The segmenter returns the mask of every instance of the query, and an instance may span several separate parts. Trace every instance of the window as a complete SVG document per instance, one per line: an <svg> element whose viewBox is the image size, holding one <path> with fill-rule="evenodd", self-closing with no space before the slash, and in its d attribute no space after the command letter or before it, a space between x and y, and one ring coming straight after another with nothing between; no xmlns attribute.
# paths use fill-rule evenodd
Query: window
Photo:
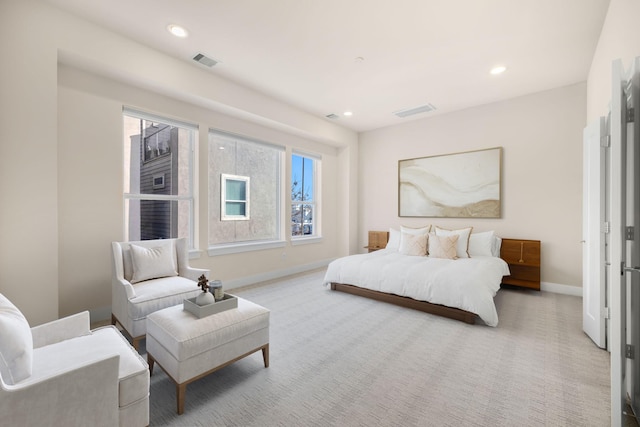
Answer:
<svg viewBox="0 0 640 427"><path fill-rule="evenodd" d="M281 246L285 244L281 235L281 175L283 148L281 147L218 131L211 130L209 136L208 180L209 190L209 228L208 232L209 254L212 255Z"/></svg>
<svg viewBox="0 0 640 427"><path fill-rule="evenodd" d="M181 237L187 237L193 248L193 232L194 192L192 187L193 165L193 148L197 130L195 125L178 122L126 108L123 113L124 137L124 190L125 238L130 241Z"/></svg>
<svg viewBox="0 0 640 427"><path fill-rule="evenodd" d="M249 196L250 186L250 177L244 177L225 174L221 174L221 189L222 193L221 200L221 220L250 220Z"/></svg>
<svg viewBox="0 0 640 427"><path fill-rule="evenodd" d="M318 236L318 203L316 179L320 160L310 156L301 154L293 153L292 157L291 168L291 233L292 237L305 237Z"/></svg>

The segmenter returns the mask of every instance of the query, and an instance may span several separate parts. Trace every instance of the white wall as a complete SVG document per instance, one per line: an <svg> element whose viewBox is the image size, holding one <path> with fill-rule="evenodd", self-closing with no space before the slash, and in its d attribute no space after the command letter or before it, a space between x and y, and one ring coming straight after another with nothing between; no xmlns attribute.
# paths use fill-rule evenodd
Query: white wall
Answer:
<svg viewBox="0 0 640 427"><path fill-rule="evenodd" d="M585 121L586 84L577 84L509 100L363 133L360 138L359 189L359 246L366 246L367 230L384 230L402 225L414 227L429 224L450 228L473 226L476 231L496 230L497 234L503 237L541 240L542 250L541 278L543 282L581 287L581 226L582 132ZM469 219L403 218L397 216L398 188L397 176L398 160L483 149L503 146L502 193L502 219Z"/></svg>
<svg viewBox="0 0 640 427"><path fill-rule="evenodd" d="M626 70L633 59L640 56L640 0L611 0L608 11L594 55L588 78L587 117L589 122L593 122L597 118L608 114L611 97L611 74L612 62L617 59L621 59Z"/></svg>
<svg viewBox="0 0 640 427"><path fill-rule="evenodd" d="M337 165L356 165L357 135L322 118L314 116L220 78L194 65L167 56L36 0L5 0L0 3L0 48L13 65L0 67L0 155L1 185L0 290L19 306L33 325L84 309L105 313L110 303L109 241L122 239L121 107L124 102L138 108L190 121L194 116L200 124L327 154L327 176L334 181L342 172ZM357 184L352 170L345 175L349 182L339 186L326 182L326 203L335 209L325 212L325 220L340 224L341 232L326 227L326 237L322 244L286 247L287 257L283 260L280 249L240 255L209 257L205 254L192 264L211 269L216 277L248 280L298 270L313 261L345 255L349 236L355 237L355 204L338 205ZM201 132L199 152L201 165L206 156L206 134ZM198 215L206 219L207 200L201 196ZM200 227L200 249L206 249L206 234ZM206 172L201 168L200 183L206 182ZM59 62L61 73L58 86Z"/></svg>
<svg viewBox="0 0 640 427"><path fill-rule="evenodd" d="M30 321L35 324L58 317L58 260L56 136L57 132L56 87L56 53L54 40L40 35L51 33L54 24L48 21L41 11L32 9L27 3L1 1L0 6L0 51L3 57L0 73L0 291L22 309ZM35 20L39 21L37 26L28 25Z"/></svg>

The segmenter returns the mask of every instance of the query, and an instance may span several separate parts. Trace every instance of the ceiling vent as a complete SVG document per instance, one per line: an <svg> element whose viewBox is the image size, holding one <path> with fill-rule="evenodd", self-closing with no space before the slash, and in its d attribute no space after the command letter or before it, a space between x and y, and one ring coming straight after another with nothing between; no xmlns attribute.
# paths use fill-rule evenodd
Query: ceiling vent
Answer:
<svg viewBox="0 0 640 427"><path fill-rule="evenodd" d="M339 117L339 116L333 113L329 113L331 114L328 114L324 117L331 119L338 119Z"/></svg>
<svg viewBox="0 0 640 427"><path fill-rule="evenodd" d="M219 61L213 59L208 57L201 53L199 53L193 57L193 60L201 64L211 68L212 67L216 65Z"/></svg>
<svg viewBox="0 0 640 427"><path fill-rule="evenodd" d="M437 108L431 104L428 103L420 106L407 109L396 111L392 114L394 114L399 117L405 117L421 113L433 111Z"/></svg>

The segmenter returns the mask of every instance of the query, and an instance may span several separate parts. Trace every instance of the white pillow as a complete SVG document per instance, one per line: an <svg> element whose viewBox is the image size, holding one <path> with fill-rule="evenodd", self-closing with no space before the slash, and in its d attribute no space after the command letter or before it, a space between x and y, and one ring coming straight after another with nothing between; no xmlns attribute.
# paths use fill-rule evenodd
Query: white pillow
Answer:
<svg viewBox="0 0 640 427"><path fill-rule="evenodd" d="M472 227L462 229L454 230L449 230L440 228L436 226L435 228L435 232L437 236L444 236L457 235L459 236L456 249L458 258L469 258L468 245L469 247L469 237L472 231Z"/></svg>
<svg viewBox="0 0 640 427"><path fill-rule="evenodd" d="M427 250L428 234L415 234L402 233L400 247L399 252L404 255L417 256L424 256L427 254Z"/></svg>
<svg viewBox="0 0 640 427"><path fill-rule="evenodd" d="M486 231L488 232L475 233L471 233L469 239L469 243L468 252L470 257L481 256L487 256L489 257L494 256L494 231Z"/></svg>
<svg viewBox="0 0 640 427"><path fill-rule="evenodd" d="M500 257L501 253L501 246L502 240L499 236L494 236L492 247L492 255L495 257Z"/></svg>
<svg viewBox="0 0 640 427"><path fill-rule="evenodd" d="M432 233L429 237L429 256L435 258L441 258L454 260L458 258L456 246L459 239L459 235L438 236Z"/></svg>
<svg viewBox="0 0 640 427"><path fill-rule="evenodd" d="M33 349L33 342L31 330L26 319L19 309L8 300L4 295L0 294L0 374L3 380L7 384L14 385L21 381L30 377L32 373Z"/></svg>
<svg viewBox="0 0 640 427"><path fill-rule="evenodd" d="M173 241L169 241L161 243L157 246L149 248L132 244L130 245L133 270L133 275L130 283L136 283L147 280L164 277L177 276L178 274L177 269L176 254Z"/></svg>
<svg viewBox="0 0 640 427"><path fill-rule="evenodd" d="M420 234L425 235L429 233L431 228L431 225L427 225L426 227L416 228L412 228L401 226L401 233L405 233L409 234L418 235Z"/></svg>
<svg viewBox="0 0 640 427"><path fill-rule="evenodd" d="M390 249L399 250L401 236L400 238L400 233L397 229L390 228L389 231L389 238L386 247L386 249Z"/></svg>

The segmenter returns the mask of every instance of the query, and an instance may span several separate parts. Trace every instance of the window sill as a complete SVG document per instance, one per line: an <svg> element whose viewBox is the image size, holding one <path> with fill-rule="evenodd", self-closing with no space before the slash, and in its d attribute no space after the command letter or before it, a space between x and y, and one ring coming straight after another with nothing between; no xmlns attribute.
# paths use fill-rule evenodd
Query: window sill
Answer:
<svg viewBox="0 0 640 427"><path fill-rule="evenodd" d="M310 244L321 243L323 239L322 238L321 236L315 236L311 237L305 237L291 238L291 245L293 246Z"/></svg>
<svg viewBox="0 0 640 427"><path fill-rule="evenodd" d="M249 242L236 243L212 246L208 248L208 255L212 256L229 254L247 252L261 250L284 247L287 242L278 240L278 241Z"/></svg>

